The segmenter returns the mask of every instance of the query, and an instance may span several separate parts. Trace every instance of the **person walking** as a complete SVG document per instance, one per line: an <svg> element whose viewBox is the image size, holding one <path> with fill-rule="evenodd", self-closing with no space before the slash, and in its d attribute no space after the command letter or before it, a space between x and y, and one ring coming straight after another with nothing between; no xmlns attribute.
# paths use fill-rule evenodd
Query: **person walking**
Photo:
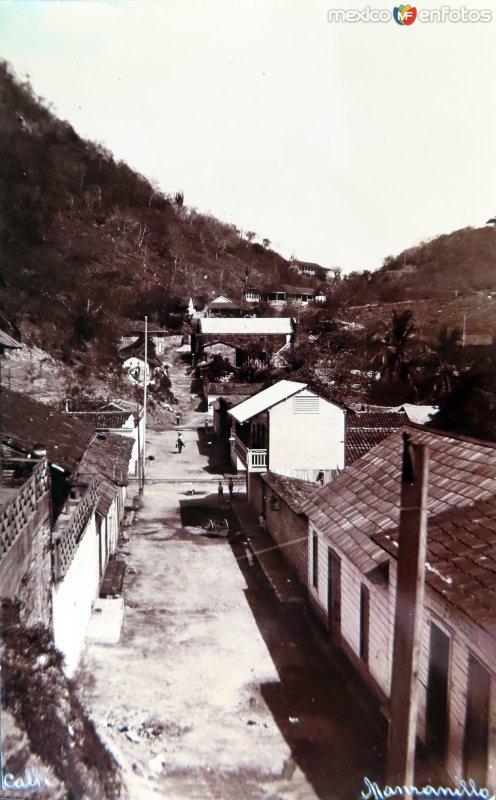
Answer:
<svg viewBox="0 0 496 800"><path fill-rule="evenodd" d="M185 447L185 443L182 439L181 434L179 431L178 434L176 442L176 447L179 454L181 453L183 448Z"/></svg>
<svg viewBox="0 0 496 800"><path fill-rule="evenodd" d="M234 485L232 477L230 477L228 483L228 487L230 499L232 500L233 495Z"/></svg>
<svg viewBox="0 0 496 800"><path fill-rule="evenodd" d="M217 488L218 494L219 504L222 504L223 502L223 494L224 490L222 481L219 481L218 486L218 490Z"/></svg>

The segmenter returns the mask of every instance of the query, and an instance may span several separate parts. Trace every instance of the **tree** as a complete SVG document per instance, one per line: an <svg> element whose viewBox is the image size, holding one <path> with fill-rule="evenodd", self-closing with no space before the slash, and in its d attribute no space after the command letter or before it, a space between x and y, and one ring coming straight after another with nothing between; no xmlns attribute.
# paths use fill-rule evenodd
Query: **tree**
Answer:
<svg viewBox="0 0 496 800"><path fill-rule="evenodd" d="M246 234L246 238L250 244L255 238L257 234L253 231L247 231Z"/></svg>
<svg viewBox="0 0 496 800"><path fill-rule="evenodd" d="M264 248L267 249L270 247L271 242L268 238L264 238L262 242Z"/></svg>
<svg viewBox="0 0 496 800"><path fill-rule="evenodd" d="M372 353L371 366L379 372L382 379L399 381L405 383L411 382L412 375L419 349L416 339L416 327L413 321L413 313L409 308L401 312L393 311L392 317L389 324L372 336L369 341L369 349Z"/></svg>
<svg viewBox="0 0 496 800"><path fill-rule="evenodd" d="M460 349L461 333L457 328L450 330L445 326L439 331L437 344L429 352L425 361L426 375L431 397L436 397L452 391L455 377L459 374L461 366L461 354Z"/></svg>
<svg viewBox="0 0 496 800"><path fill-rule="evenodd" d="M184 204L184 193L181 191L177 192L176 192L174 196L174 200L176 204L179 208L182 208Z"/></svg>
<svg viewBox="0 0 496 800"><path fill-rule="evenodd" d="M496 441L496 370L493 361L492 365L478 365L454 378L453 389L441 398L439 402L439 411L432 419L430 424L441 429L460 434L473 436L492 441Z"/></svg>

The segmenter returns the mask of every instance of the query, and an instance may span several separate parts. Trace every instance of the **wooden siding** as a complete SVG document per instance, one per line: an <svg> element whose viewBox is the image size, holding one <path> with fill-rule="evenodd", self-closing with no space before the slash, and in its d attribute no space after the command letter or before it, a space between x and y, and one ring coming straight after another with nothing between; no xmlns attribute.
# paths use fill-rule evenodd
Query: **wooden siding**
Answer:
<svg viewBox="0 0 496 800"><path fill-rule="evenodd" d="M455 783L464 776L463 752L466 719L470 653L474 655L492 676L490 691L488 772L486 784L493 792L496 786L496 640L445 600L427 585L422 625L422 638L419 669L419 702L417 734L422 742L426 737L426 707L429 667L430 633L431 621L450 637L450 660L448 678L448 745L444 768ZM310 523L308 554L308 592L313 605L322 619L327 622L327 554L329 546L341 557L341 636L343 649L357 665L360 661L360 583L366 584L370 592L369 645L368 671L373 683L388 697L390 692L396 585L396 560L390 560L389 587L378 586L370 582L343 554L329 536L324 536ZM312 535L315 530L318 534L318 590L312 586ZM364 670L368 667L361 661Z"/></svg>

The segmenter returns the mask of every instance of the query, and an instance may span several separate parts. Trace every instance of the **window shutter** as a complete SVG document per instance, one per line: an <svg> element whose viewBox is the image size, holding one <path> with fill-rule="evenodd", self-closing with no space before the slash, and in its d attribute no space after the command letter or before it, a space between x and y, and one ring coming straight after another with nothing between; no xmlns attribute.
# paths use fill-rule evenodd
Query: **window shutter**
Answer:
<svg viewBox="0 0 496 800"><path fill-rule="evenodd" d="M293 407L294 413L307 414L316 414L320 413L319 402L320 397L312 395L298 395L293 398Z"/></svg>

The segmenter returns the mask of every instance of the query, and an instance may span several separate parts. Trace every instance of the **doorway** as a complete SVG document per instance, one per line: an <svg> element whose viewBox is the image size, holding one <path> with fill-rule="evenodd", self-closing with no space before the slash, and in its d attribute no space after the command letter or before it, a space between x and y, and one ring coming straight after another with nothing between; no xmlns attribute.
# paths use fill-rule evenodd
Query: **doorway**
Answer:
<svg viewBox="0 0 496 800"><path fill-rule="evenodd" d="M431 621L430 628L429 661L426 710L426 743L430 754L436 759L443 763L446 755L449 727L448 702L450 650L450 637L435 624Z"/></svg>
<svg viewBox="0 0 496 800"><path fill-rule="evenodd" d="M490 674L473 655L470 655L469 664L466 717L464 741L464 773L468 779L472 779L478 786L484 786L487 779L488 757L489 717L491 678Z"/></svg>
<svg viewBox="0 0 496 800"><path fill-rule="evenodd" d="M341 634L341 559L330 547L328 550L328 572L327 591L328 625L333 639L339 639Z"/></svg>

